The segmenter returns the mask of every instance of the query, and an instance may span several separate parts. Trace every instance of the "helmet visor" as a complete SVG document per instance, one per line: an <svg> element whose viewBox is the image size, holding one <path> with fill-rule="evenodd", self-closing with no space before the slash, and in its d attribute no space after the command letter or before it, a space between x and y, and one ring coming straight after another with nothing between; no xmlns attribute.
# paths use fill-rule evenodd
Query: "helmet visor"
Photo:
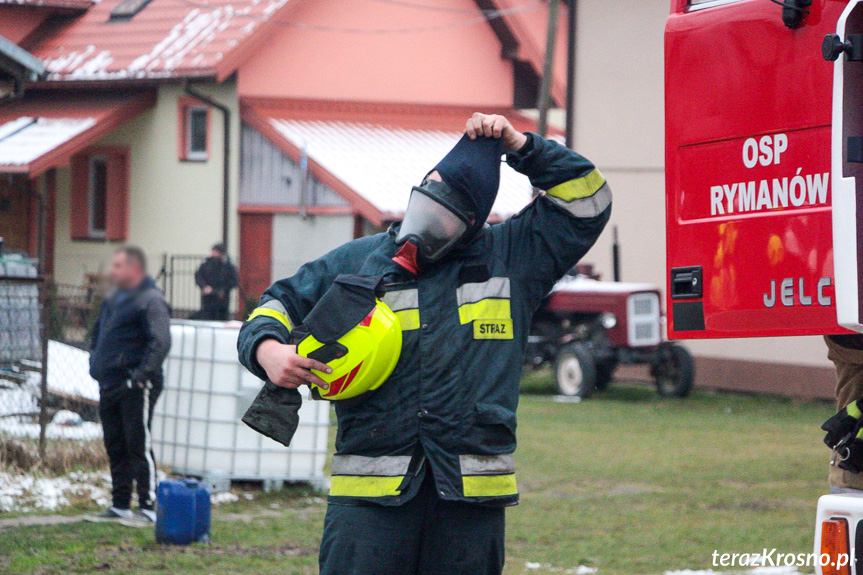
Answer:
<svg viewBox="0 0 863 575"><path fill-rule="evenodd" d="M435 261L464 236L468 228L468 223L461 217L428 195L420 188L414 187L411 194L408 207L395 243L402 243L411 237L416 237L420 254L430 261Z"/></svg>

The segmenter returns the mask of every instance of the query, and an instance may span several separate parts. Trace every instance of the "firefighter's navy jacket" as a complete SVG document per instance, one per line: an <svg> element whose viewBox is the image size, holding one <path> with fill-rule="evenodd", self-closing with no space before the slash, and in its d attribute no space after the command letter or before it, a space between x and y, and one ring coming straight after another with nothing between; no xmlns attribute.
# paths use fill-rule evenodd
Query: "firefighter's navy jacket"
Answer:
<svg viewBox="0 0 863 575"><path fill-rule="evenodd" d="M295 276L275 283L263 295L260 305L241 329L238 349L241 363L264 380L267 375L254 358L257 345L268 337L287 343L291 326L300 324L338 274L383 275L386 292L382 298L399 317L403 331L402 354L394 371L385 384L357 405L336 404L338 428L329 501L348 504L366 500L396 506L411 498L418 490L424 464L431 466L438 494L442 499L501 505L515 504L518 499L513 460L516 443L516 413L523 360L532 316L549 290L592 246L610 217L611 192L602 175L587 159L558 144L529 133L527 145L506 158L510 166L529 177L533 185L547 192L511 219L488 227L467 244L415 277L393 265L395 230L355 240L302 267Z"/></svg>

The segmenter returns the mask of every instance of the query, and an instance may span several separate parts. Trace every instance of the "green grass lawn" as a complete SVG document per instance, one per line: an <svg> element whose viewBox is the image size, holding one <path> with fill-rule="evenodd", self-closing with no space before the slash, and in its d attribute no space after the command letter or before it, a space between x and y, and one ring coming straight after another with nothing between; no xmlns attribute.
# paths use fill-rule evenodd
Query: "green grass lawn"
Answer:
<svg viewBox="0 0 863 575"><path fill-rule="evenodd" d="M662 574L665 570L710 568L712 551L755 552L774 547L780 552L801 553L811 551L816 500L825 490L828 452L821 441L820 424L831 412L830 405L770 398L697 392L687 400L661 400L649 387L619 384L581 404L555 403L550 395L524 395L520 406L518 465L522 505L508 510L507 543L507 574L564 573L581 565L598 568L598 575ZM171 548L154 545L152 533L110 525L77 524L0 530L0 573L58 573L295 574L316 573L316 555L325 506L322 500L304 489L296 488L215 509L212 545ZM548 389L541 373L528 378L525 385L536 390Z"/></svg>

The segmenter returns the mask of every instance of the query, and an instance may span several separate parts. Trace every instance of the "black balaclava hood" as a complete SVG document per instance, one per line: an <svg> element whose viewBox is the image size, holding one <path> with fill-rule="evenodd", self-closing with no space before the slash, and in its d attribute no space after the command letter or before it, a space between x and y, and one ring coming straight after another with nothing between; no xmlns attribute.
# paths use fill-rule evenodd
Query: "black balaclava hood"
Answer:
<svg viewBox="0 0 863 575"><path fill-rule="evenodd" d="M439 172L442 183L425 181L422 186L413 190L409 207L396 241L401 247L393 259L412 274L418 274L421 268L441 258L459 242L470 240L483 228L490 214L499 189L502 148L501 139L480 137L474 141L464 135L454 147L432 170ZM435 210L451 211L453 218L461 219L467 226L456 236L440 235L440 225L444 220L434 214ZM423 203L422 196L427 196L432 204ZM421 231L425 225L432 225L426 232ZM438 255L433 256L428 252L436 250ZM409 228L408 220L415 217ZM411 206L419 211L414 213ZM440 244L434 248L435 242Z"/></svg>
<svg viewBox="0 0 863 575"><path fill-rule="evenodd" d="M471 237L481 230L489 216L498 193L500 181L501 157L503 152L502 141L498 138L480 137L474 140L465 135L432 171L438 171L443 181L454 190L461 193L472 207L476 220L465 236Z"/></svg>

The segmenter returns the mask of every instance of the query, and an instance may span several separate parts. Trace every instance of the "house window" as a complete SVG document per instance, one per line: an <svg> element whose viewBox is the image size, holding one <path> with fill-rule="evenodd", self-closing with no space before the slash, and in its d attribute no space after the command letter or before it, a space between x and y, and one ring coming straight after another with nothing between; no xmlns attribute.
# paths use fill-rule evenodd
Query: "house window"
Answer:
<svg viewBox="0 0 863 575"><path fill-rule="evenodd" d="M95 238L105 238L107 219L108 175L108 160L103 155L89 157L88 208L88 236Z"/></svg>
<svg viewBox="0 0 863 575"><path fill-rule="evenodd" d="M70 228L72 240L105 240L114 241L125 240L127 236L129 204L129 153L126 147L101 147L90 149L76 155L71 159L70 214Z"/></svg>
<svg viewBox="0 0 863 575"><path fill-rule="evenodd" d="M207 161L208 156L210 112L209 107L201 105L194 100L181 100L180 105L179 145L180 159L190 161Z"/></svg>

